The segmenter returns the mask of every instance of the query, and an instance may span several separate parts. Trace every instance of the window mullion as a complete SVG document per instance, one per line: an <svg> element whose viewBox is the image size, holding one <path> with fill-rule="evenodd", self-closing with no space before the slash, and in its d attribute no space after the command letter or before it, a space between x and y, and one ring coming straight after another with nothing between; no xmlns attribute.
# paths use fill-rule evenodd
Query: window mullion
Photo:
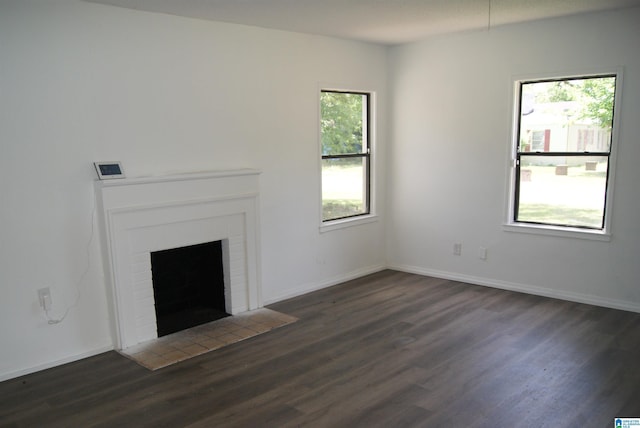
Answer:
<svg viewBox="0 0 640 428"><path fill-rule="evenodd" d="M553 157L584 157L605 156L609 156L611 152L518 152L518 156L523 156L542 157L546 156Z"/></svg>
<svg viewBox="0 0 640 428"><path fill-rule="evenodd" d="M352 154L348 154L328 155L322 155L322 159L335 159L350 158L363 157L367 157L370 155L367 153L357 153L353 154L352 152Z"/></svg>

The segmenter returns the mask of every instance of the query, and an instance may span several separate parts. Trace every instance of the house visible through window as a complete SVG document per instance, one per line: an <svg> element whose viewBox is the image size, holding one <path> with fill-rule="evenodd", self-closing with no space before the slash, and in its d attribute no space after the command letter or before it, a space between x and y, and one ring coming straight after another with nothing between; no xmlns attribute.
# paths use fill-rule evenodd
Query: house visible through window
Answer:
<svg viewBox="0 0 640 428"><path fill-rule="evenodd" d="M366 93L331 91L322 91L320 100L321 108L322 190L322 222L370 214L370 148L369 139L370 105L370 94Z"/></svg>
<svg viewBox="0 0 640 428"><path fill-rule="evenodd" d="M610 187L612 132L616 82L616 75L606 75L536 81L519 81L518 113L518 127L516 136L513 217L513 222L603 230L605 226L607 192Z"/></svg>

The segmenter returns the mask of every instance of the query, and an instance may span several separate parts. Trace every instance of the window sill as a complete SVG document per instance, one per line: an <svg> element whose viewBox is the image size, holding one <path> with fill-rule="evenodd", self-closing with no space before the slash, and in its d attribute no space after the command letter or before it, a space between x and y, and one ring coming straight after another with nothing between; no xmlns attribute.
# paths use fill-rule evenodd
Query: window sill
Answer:
<svg viewBox="0 0 640 428"><path fill-rule="evenodd" d="M503 225L503 230L509 232L521 233L538 235L562 237L601 241L611 241L611 235L605 231L576 228L544 225L536 225L517 223L509 223Z"/></svg>
<svg viewBox="0 0 640 428"><path fill-rule="evenodd" d="M360 225L379 221L377 215L370 214L361 216L349 218L323 222L320 227L320 233L330 232L331 231Z"/></svg>

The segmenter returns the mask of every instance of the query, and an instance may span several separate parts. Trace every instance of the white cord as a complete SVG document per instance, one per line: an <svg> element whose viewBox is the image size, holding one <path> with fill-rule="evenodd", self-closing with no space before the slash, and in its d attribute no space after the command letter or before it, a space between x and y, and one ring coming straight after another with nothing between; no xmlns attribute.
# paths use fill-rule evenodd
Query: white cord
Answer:
<svg viewBox="0 0 640 428"><path fill-rule="evenodd" d="M95 223L96 206L97 204L95 195L93 195L94 202L91 217L91 230L89 240L86 246L86 258L87 260L86 267L76 284L76 297L73 303L69 306L67 308L62 316L58 319L52 319L48 309L44 309L47 320L49 325L53 325L61 323L66 317L71 309L77 305L81 296L83 281L84 283L85 278L89 272L91 265L91 256L90 252L92 243L94 238L95 227L94 223Z"/></svg>

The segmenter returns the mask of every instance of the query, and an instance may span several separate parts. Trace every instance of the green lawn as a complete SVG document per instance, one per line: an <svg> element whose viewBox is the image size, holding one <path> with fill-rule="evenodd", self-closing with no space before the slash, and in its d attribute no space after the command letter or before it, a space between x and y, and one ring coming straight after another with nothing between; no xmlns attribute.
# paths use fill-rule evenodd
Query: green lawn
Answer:
<svg viewBox="0 0 640 428"><path fill-rule="evenodd" d="M591 209L581 209L573 207L543 204L522 204L521 202L518 221L525 221L559 225L588 227L595 228L602 228L602 211Z"/></svg>
<svg viewBox="0 0 640 428"><path fill-rule="evenodd" d="M345 217L361 214L365 211L365 189L363 177L363 169L361 163L349 166L340 166L336 165L324 167L322 173L322 180L323 220Z"/></svg>
<svg viewBox="0 0 640 428"><path fill-rule="evenodd" d="M363 211L363 205L361 200L323 200L323 219L330 219L346 217L361 214Z"/></svg>
<svg viewBox="0 0 640 428"><path fill-rule="evenodd" d="M540 223L597 228L602 228L604 200L606 185L606 171L603 164L599 164L595 171L587 171L584 165L569 166L567 175L556 175L556 166L538 166L530 165L522 168L530 171L530 180L521 182L518 220Z"/></svg>

